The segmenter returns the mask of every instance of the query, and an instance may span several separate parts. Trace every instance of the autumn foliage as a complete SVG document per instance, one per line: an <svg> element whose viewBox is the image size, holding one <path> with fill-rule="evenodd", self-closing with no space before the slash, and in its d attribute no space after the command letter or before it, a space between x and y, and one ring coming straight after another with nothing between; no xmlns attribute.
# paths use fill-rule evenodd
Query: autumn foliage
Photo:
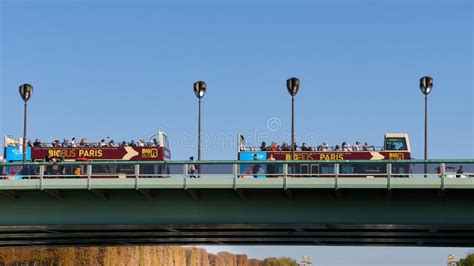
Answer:
<svg viewBox="0 0 474 266"><path fill-rule="evenodd" d="M220 252L216 254L209 253L203 248L190 247L188 248L169 246L136 246L134 247L77 247L55 248L30 248L0 249L0 266L13 265L47 265L70 266L94 265L117 266L135 265L142 266L236 266L290 266L297 265L295 260L288 258L269 258L262 260L250 259L244 254L234 254L227 252Z"/></svg>

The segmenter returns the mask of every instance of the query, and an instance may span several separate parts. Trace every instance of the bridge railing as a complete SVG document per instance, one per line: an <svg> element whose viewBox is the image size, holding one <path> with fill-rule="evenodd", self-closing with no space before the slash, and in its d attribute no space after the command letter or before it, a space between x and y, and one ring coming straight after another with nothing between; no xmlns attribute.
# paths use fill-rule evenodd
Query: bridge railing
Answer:
<svg viewBox="0 0 474 266"><path fill-rule="evenodd" d="M95 162L25 163L0 163L0 179L16 180L21 179L43 179L120 178L233 178L364 178L474 178L474 160L394 160L392 161L198 161L162 161L158 162L148 161L109 161Z"/></svg>

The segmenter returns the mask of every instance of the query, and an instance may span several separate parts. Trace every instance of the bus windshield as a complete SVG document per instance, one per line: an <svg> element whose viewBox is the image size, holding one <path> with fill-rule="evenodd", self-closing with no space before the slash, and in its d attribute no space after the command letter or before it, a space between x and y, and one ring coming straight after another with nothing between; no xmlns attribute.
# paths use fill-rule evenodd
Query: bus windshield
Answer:
<svg viewBox="0 0 474 266"><path fill-rule="evenodd" d="M405 138L387 138L385 144L385 150L407 150L407 147Z"/></svg>

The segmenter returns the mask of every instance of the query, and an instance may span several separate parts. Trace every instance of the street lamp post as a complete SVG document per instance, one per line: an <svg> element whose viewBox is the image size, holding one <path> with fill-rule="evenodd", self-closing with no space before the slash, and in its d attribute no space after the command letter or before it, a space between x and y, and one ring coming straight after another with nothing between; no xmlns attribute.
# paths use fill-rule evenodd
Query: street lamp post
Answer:
<svg viewBox="0 0 474 266"><path fill-rule="evenodd" d="M199 101L198 120L198 161L202 160L201 159L201 100L204 95L205 95L206 89L206 83L203 81L198 81L194 83L194 92Z"/></svg>
<svg viewBox="0 0 474 266"><path fill-rule="evenodd" d="M23 142L23 163L27 162L26 161L27 145L27 103L30 98L31 98L33 91L33 87L29 84L24 84L19 87L19 92L21 96L24 101L24 121Z"/></svg>
<svg viewBox="0 0 474 266"><path fill-rule="evenodd" d="M287 80L287 89L292 98L292 115L291 134L291 159L294 160L295 145L294 136L294 97L297 93L299 89L300 84L300 80L297 78L293 77Z"/></svg>
<svg viewBox="0 0 474 266"><path fill-rule="evenodd" d="M427 139L428 131L427 127L428 113L427 115L428 109L428 102L427 98L428 94L432 91L433 85L433 81L432 77L426 76L425 76L420 79L420 89L423 94L424 94L424 100L425 106L424 104L425 109L424 114L424 158L425 162L428 159L427 150ZM424 172L427 173L427 167L426 163L425 163Z"/></svg>

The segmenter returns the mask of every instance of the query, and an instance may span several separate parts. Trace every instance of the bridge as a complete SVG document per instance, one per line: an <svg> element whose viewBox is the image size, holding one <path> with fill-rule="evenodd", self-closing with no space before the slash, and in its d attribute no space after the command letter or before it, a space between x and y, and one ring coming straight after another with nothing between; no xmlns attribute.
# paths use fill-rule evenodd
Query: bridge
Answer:
<svg viewBox="0 0 474 266"><path fill-rule="evenodd" d="M474 247L474 160L403 160L399 161L178 161L152 162L85 162L0 164L0 247L37 246L169 244L284 245L359 245ZM198 170L193 173L191 163Z"/></svg>

